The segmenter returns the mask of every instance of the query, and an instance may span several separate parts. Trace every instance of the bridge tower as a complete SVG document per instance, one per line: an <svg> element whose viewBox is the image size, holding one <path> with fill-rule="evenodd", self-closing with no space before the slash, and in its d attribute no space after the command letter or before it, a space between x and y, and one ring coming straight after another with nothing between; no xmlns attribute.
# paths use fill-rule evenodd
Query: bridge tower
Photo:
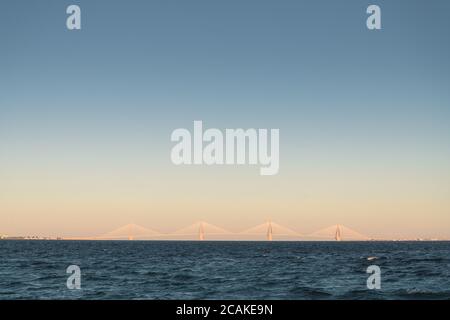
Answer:
<svg viewBox="0 0 450 320"><path fill-rule="evenodd" d="M200 222L199 231L199 240L202 241L205 239L205 235L204 231L203 222Z"/></svg>
<svg viewBox="0 0 450 320"><path fill-rule="evenodd" d="M133 223L132 223L128 225L128 239L129 241L134 240L134 234L132 230L134 225Z"/></svg>
<svg viewBox="0 0 450 320"><path fill-rule="evenodd" d="M340 241L342 240L341 231L341 230L339 223L336 227L335 235L335 239L336 241Z"/></svg>
<svg viewBox="0 0 450 320"><path fill-rule="evenodd" d="M266 237L267 241L272 241L273 239L273 230L272 225L270 219L268 223L267 233Z"/></svg>

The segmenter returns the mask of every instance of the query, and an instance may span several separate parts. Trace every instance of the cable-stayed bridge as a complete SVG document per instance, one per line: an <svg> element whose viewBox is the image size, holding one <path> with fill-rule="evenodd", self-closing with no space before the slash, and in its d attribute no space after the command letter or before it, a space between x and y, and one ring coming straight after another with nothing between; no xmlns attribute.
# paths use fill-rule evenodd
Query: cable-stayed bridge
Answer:
<svg viewBox="0 0 450 320"><path fill-rule="evenodd" d="M167 233L163 233L132 223L125 225L99 236L83 238L65 238L73 240L200 240L258 240L273 241L278 240L301 241L364 241L371 240L371 238L348 227L339 224L330 226L306 235L298 232L292 229L269 220L266 222L240 232L232 232L204 221L199 221L173 232Z"/></svg>

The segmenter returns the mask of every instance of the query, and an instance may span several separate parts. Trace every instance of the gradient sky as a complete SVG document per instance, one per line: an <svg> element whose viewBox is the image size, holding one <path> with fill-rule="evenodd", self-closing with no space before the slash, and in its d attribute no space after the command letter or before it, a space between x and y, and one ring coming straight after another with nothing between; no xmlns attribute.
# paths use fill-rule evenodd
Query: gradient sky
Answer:
<svg viewBox="0 0 450 320"><path fill-rule="evenodd" d="M373 237L450 237L450 40L450 1L276 0L104 1L40 1L4 0L0 10L0 234L28 234L74 236L97 235L130 222L167 232L201 219L238 232L269 218L305 234L338 222ZM276 176L259 176L259 166L174 166L170 159L170 133L180 126L192 130L193 120L203 120L205 127L226 128L280 128L280 173ZM365 25L368 4L378 4L382 10L382 31L368 31ZM79 4L82 11L82 31L66 30L66 7L71 4Z"/></svg>

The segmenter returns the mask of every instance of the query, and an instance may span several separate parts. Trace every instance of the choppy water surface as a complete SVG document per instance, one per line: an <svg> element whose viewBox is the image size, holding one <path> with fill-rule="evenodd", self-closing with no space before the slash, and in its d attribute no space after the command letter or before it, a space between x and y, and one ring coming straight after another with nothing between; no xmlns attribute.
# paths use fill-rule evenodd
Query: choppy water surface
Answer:
<svg viewBox="0 0 450 320"><path fill-rule="evenodd" d="M254 299L450 299L450 242L257 242L121 241L12 241L2 240L0 244L0 299ZM368 290L366 286L366 268L374 263L382 269L382 289L377 291ZM73 264L80 266L82 290L68 290L66 286L66 268Z"/></svg>

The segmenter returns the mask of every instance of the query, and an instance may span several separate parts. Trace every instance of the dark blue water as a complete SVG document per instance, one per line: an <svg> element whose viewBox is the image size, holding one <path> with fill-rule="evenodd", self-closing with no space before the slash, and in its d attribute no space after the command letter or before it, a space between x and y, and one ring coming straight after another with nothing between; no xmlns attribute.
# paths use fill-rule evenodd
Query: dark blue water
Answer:
<svg viewBox="0 0 450 320"><path fill-rule="evenodd" d="M2 240L0 244L0 299L317 299L450 299L450 242L224 242L90 241L10 241ZM73 263L81 268L81 290L69 290L66 286L66 268ZM369 290L366 285L368 265L377 264L381 269L381 290ZM369 262L368 257L378 257Z"/></svg>

